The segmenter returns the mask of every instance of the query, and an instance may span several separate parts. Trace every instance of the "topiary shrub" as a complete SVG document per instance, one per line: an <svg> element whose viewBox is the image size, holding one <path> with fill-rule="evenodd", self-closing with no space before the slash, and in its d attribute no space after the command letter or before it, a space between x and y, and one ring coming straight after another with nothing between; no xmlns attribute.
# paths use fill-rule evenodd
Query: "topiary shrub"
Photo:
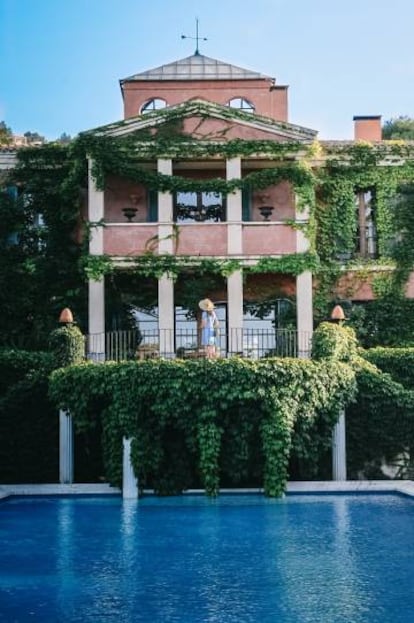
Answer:
<svg viewBox="0 0 414 623"><path fill-rule="evenodd" d="M334 359L338 361L351 362L358 356L358 344L355 332L352 328L329 322L322 322L315 331L312 338L312 358L316 360L330 359Z"/></svg>
<svg viewBox="0 0 414 623"><path fill-rule="evenodd" d="M69 324L60 327L51 332L49 340L49 348L52 353L56 367L64 367L70 365L81 363L85 358L85 339L79 328L75 325Z"/></svg>

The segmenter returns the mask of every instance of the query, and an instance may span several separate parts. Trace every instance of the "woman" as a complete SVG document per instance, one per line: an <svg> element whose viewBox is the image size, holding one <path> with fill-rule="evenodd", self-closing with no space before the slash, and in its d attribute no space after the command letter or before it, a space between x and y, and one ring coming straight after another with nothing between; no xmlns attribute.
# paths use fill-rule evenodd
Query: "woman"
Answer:
<svg viewBox="0 0 414 623"><path fill-rule="evenodd" d="M215 307L213 303L210 299L206 298L199 302L199 306L202 311L201 332L201 344L205 349L207 359L208 358L213 358L217 356L216 348L219 323L217 316L215 312Z"/></svg>

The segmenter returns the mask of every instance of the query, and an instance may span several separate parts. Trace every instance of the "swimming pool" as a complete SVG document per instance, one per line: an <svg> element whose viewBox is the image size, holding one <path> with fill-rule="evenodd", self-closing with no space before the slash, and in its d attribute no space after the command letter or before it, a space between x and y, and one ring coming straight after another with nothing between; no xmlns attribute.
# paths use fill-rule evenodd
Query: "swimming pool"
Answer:
<svg viewBox="0 0 414 623"><path fill-rule="evenodd" d="M10 623L42 622L47 623L151 622L210 623L411 623L414 619L414 500L398 495L360 495L290 495L281 500L270 500L258 495L225 495L213 500L200 496L169 498L146 497L138 502L124 502L118 497L72 497L10 498L0 504L0 621Z"/></svg>

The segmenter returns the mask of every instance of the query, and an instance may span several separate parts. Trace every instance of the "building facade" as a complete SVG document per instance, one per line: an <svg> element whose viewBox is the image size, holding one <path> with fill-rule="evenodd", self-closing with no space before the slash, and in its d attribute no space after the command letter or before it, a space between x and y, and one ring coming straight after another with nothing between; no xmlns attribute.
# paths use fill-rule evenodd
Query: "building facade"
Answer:
<svg viewBox="0 0 414 623"><path fill-rule="evenodd" d="M152 190L144 183L113 173L106 175L105 186L98 190L93 175L93 161L90 162L88 218L92 222L104 222L106 226L93 228L90 243L90 254L109 256L120 270L128 271L128 261L148 255L149 243L153 254L172 255L188 265L187 280L197 279L190 269L203 259L237 263L238 267L226 276L224 287L215 286L203 294L215 301L222 325L220 344L222 353L262 355L275 349L274 337L268 338L278 321L278 309L289 304L289 297L295 297L297 354L304 356L308 353L312 326L312 275L309 269L295 275L262 272L243 275L265 258L279 258L309 252L309 242L301 227L308 223L307 206L300 205L293 184L281 174L274 175L275 182L255 189L241 183L251 176L273 169L275 173L290 159L294 162L300 161L301 151L313 143L317 132L288 122L287 86L275 86L274 79L197 54L188 58L121 80L125 120L93 131L94 136L116 139L135 139L137 166L149 172L177 179L176 191ZM198 350L197 308L183 309L175 295L176 279L167 272L158 278L158 336L155 349L165 354ZM109 329L105 315L105 279L89 283L89 331L92 336L101 336ZM149 155L148 145L164 135L164 152ZM249 147L245 155L219 149L239 142ZM165 140L168 125L177 132L178 153L173 146L174 140ZM268 305L269 310L256 312L257 324L249 310L260 304ZM180 336L180 315L191 319L184 334ZM254 284L261 276L267 295L260 294ZM96 342L92 350L103 356L104 344ZM225 193L225 183L234 184L233 192ZM191 183L179 188L180 178ZM224 182L224 192L219 192L220 181ZM284 155L275 159L275 151ZM296 148L289 154L290 144Z"/></svg>
<svg viewBox="0 0 414 623"><path fill-rule="evenodd" d="M321 282L313 276L323 238L324 205L331 221L342 220L340 192L332 204L318 194L328 178L316 179L321 170L338 177L338 165L358 169L352 188L343 186L355 224L331 229L336 232L325 245L325 255L346 264L336 285L336 297L362 302L373 298L372 278L365 273L363 279L345 267L350 257L376 259L385 245L377 229L378 189L375 175L368 177L368 168L403 165L408 160L382 143L380 116L356 116L354 141L317 142L317 131L289 122L288 86L276 84L273 78L195 53L191 56L120 80L124 109L124 119L80 134L88 157L88 186L83 218L88 222L90 265L103 269L89 271L89 353L97 360L139 356L202 356L199 299L213 299L220 324L218 344L221 356L309 355L313 323L313 297ZM0 159L0 169L13 167L12 154L6 151ZM367 144L377 160L374 166L369 163L364 148ZM407 297L414 294L414 279L407 281ZM315 202L319 200L319 215L315 215ZM355 147L360 150L355 168Z"/></svg>

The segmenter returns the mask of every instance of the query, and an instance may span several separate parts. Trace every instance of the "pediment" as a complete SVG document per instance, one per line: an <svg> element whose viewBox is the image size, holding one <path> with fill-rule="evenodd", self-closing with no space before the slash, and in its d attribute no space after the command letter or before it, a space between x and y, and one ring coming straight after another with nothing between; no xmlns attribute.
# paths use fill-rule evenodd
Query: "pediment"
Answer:
<svg viewBox="0 0 414 623"><path fill-rule="evenodd" d="M157 135L162 127L173 122L182 134L194 139L205 141L223 141L235 139L250 140L273 140L277 142L292 142L311 143L316 139L317 131L304 127L241 111L202 100L196 99L152 112L146 115L141 115L94 129L84 133L112 137L120 137L136 134L139 141L139 135L146 134L148 141L148 135Z"/></svg>

